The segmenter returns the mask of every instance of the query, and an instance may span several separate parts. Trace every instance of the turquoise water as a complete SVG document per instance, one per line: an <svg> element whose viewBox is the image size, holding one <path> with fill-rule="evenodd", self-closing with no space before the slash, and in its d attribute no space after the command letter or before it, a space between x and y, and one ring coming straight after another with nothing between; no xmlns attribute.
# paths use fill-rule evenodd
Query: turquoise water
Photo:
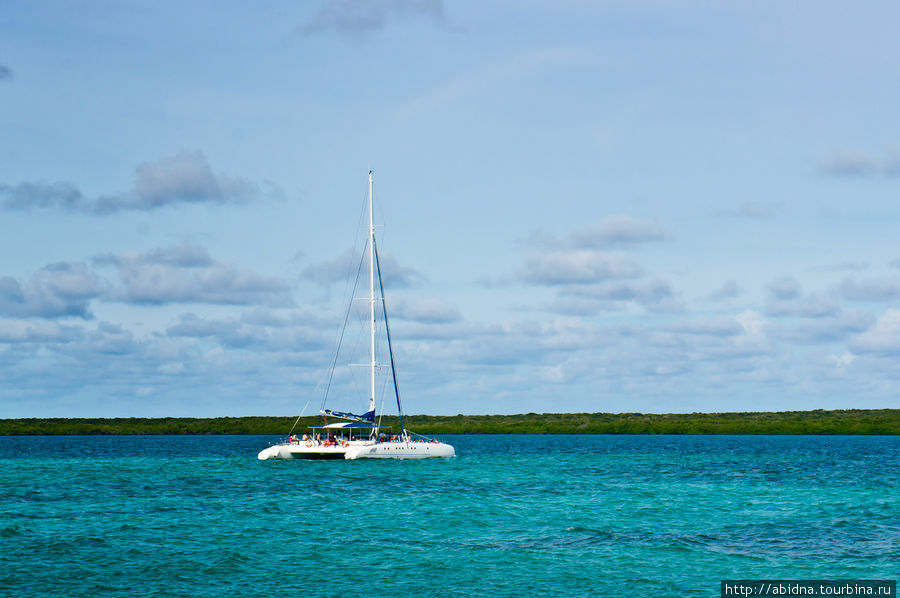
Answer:
<svg viewBox="0 0 900 598"><path fill-rule="evenodd" d="M0 596L353 596L718 596L722 578L897 579L900 566L900 437L577 436L449 436L459 456L452 460L303 462L256 461L256 453L274 439L249 436L179 437L0 437Z"/></svg>

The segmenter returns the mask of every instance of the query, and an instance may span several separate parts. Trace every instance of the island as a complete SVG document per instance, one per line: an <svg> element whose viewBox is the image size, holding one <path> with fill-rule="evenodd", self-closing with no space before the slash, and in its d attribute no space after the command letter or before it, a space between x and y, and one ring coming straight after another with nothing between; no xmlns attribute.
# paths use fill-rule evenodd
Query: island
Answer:
<svg viewBox="0 0 900 598"><path fill-rule="evenodd" d="M405 415L405 425L425 434L639 434L824 435L900 435L900 409L851 409L847 410L665 414L633 413L533 413L509 415ZM289 416L247 416L241 417L191 418L187 417L139 418L32 418L0 419L0 435L286 435L298 418ZM297 430L322 422L322 416L300 417ZM385 415L381 422L382 429L399 429L398 417Z"/></svg>

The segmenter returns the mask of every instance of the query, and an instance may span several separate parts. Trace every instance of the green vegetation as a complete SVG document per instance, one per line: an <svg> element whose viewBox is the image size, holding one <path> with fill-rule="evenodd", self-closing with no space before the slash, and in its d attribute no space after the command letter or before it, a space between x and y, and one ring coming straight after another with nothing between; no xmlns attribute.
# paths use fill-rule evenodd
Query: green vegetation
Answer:
<svg viewBox="0 0 900 598"><path fill-rule="evenodd" d="M499 416L409 416L407 428L424 433L439 434L465 433L504 434L524 433L529 434L900 434L900 409L883 409L879 410L851 410L776 412L664 414L620 413L534 414Z"/></svg>
<svg viewBox="0 0 900 598"><path fill-rule="evenodd" d="M406 417L406 427L420 434L810 434L823 435L846 434L900 434L900 409L874 410L826 410L783 412L708 413L674 414L604 413L434 416L416 415ZM94 418L0 419L0 435L79 435L170 434L174 435L239 434L286 435L296 421L295 417L228 417L224 418ZM300 430L322 422L319 416L301 418L296 429ZM397 416L384 416L382 428L400 429Z"/></svg>

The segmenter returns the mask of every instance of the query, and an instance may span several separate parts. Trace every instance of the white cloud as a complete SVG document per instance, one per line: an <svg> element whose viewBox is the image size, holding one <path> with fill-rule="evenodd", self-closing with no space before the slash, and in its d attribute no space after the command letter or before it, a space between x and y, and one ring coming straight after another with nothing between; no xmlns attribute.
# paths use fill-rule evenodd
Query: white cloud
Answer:
<svg viewBox="0 0 900 598"><path fill-rule="evenodd" d="M118 266L130 263L157 264L169 265L179 267L207 266L213 263L206 249L200 246L186 242L180 245L155 249L148 252L129 251L122 254L104 254L94 257L92 261L96 264L103 265L108 264Z"/></svg>
<svg viewBox="0 0 900 598"><path fill-rule="evenodd" d="M765 335L765 329L768 325L768 321L759 313L753 310L747 309L740 313L735 318L742 327L747 337L755 339L762 339Z"/></svg>
<svg viewBox="0 0 900 598"><path fill-rule="evenodd" d="M138 165L134 189L130 193L103 197L96 200L92 210L102 214L128 210L148 211L175 204L204 203L220 204L244 202L260 194L257 186L245 180L213 173L206 157L200 152L183 151L177 155Z"/></svg>
<svg viewBox="0 0 900 598"><path fill-rule="evenodd" d="M668 239L669 235L654 221L642 221L626 216L613 216L593 225L577 229L563 236L553 236L538 232L531 234L528 246L542 248L531 251L524 256L523 264L516 274L517 279L525 283L555 288L557 297L544 307L555 313L586 316L601 312L622 310L630 304L636 304L651 311L682 311L685 305L678 299L669 282L658 277L650 277L625 248L633 248L640 244ZM613 247L621 248L615 251L600 250Z"/></svg>
<svg viewBox="0 0 900 598"><path fill-rule="evenodd" d="M75 341L83 337L83 328L75 326L66 326L55 322L40 320L28 320L0 318L0 343L15 344L38 343L55 344Z"/></svg>
<svg viewBox="0 0 900 598"><path fill-rule="evenodd" d="M133 355L140 352L139 344L131 331L124 329L121 325L104 322L99 322L96 329L87 334L85 344L90 353L105 355ZM83 350L83 347L78 349Z"/></svg>
<svg viewBox="0 0 900 598"><path fill-rule="evenodd" d="M844 352L841 356L834 355L830 355L829 359L836 369L843 369L849 366L856 360L856 356L849 352Z"/></svg>
<svg viewBox="0 0 900 598"><path fill-rule="evenodd" d="M768 355L777 350L767 333L770 323L760 314L752 310L746 310L736 315L711 318L694 318L662 325L648 331L641 350L642 362L652 364L664 363L680 371L687 370L688 363L701 364L711 372L756 367L743 361L739 367L734 362Z"/></svg>
<svg viewBox="0 0 900 598"><path fill-rule="evenodd" d="M35 182L23 182L16 185L0 184L0 204L4 209L29 212L33 209L49 209L56 208L68 211L80 211L84 209L86 201L81 192L70 184L62 182L53 183Z"/></svg>
<svg viewBox="0 0 900 598"><path fill-rule="evenodd" d="M857 301L888 301L900 298L900 277L894 276L874 276L861 279L846 277L840 285L840 292L847 299Z"/></svg>
<svg viewBox="0 0 900 598"><path fill-rule="evenodd" d="M326 285L353 280L359 272L364 276L365 264L363 260L364 254L348 249L334 258L308 266L301 271L304 277L319 284ZM383 254L379 251L378 261L380 266L383 280L386 287L395 288L403 288L418 285L424 277L416 270L409 267L401 266L394 256L388 252Z"/></svg>
<svg viewBox="0 0 900 598"><path fill-rule="evenodd" d="M900 309L891 308L881 315L869 329L853 338L850 345L855 351L893 354L900 353Z"/></svg>
<svg viewBox="0 0 900 598"><path fill-rule="evenodd" d="M283 319L263 321L253 317L217 319L207 319L188 312L166 328L166 336L173 339L192 339L209 341L222 347L259 352L288 351L316 351L325 348L325 333L333 333L332 322L325 323L317 321L309 322L303 320L289 321Z"/></svg>
<svg viewBox="0 0 900 598"><path fill-rule="evenodd" d="M777 317L785 317L822 318L837 317L841 315L842 307L837 297L829 293L814 293L804 296L799 295L799 285L796 294L792 293L784 298L770 301L765 308L766 315Z"/></svg>
<svg viewBox="0 0 900 598"><path fill-rule="evenodd" d="M837 298L829 294L819 293L815 293L807 296L800 302L799 311L799 315L809 318L819 318L839 315L842 310Z"/></svg>
<svg viewBox="0 0 900 598"><path fill-rule="evenodd" d="M563 297L570 296L597 301L597 310L619 309L614 305L608 305L612 303L633 302L651 311L670 312L681 312L685 306L676 296L670 284L665 280L654 278L648 279L619 281L615 280L588 285L571 285L562 288L560 292Z"/></svg>
<svg viewBox="0 0 900 598"><path fill-rule="evenodd" d="M735 298L742 294L743 290L737 282L733 280L727 280L718 289L710 293L706 298L713 301L718 301Z"/></svg>
<svg viewBox="0 0 900 598"><path fill-rule="evenodd" d="M103 284L97 276L88 270L85 264L78 262L60 262L42 267L24 284L10 277L0 277L0 315L16 317L38 317L45 318L78 317L87 319L92 317L89 306L91 300L100 296L103 291Z"/></svg>
<svg viewBox="0 0 900 598"><path fill-rule="evenodd" d="M182 245L174 247L163 248L144 253L130 252L119 255L103 255L94 260L100 264L110 264L117 268L121 286L112 290L109 295L110 299L135 304L202 303L230 305L243 305L262 304L274 307L282 307L294 305L288 284L281 279L263 276L253 272L239 269L233 262L225 260L213 261L203 248L191 245Z"/></svg>
<svg viewBox="0 0 900 598"><path fill-rule="evenodd" d="M872 324L874 317L870 312L862 310L846 310L840 309L834 313L830 313L824 316L809 317L790 323L783 323L777 331L777 335L780 340L792 343L813 344L821 344L847 341L850 336L864 331Z"/></svg>
<svg viewBox="0 0 900 598"><path fill-rule="evenodd" d="M220 204L241 203L265 196L280 194L275 188L264 191L257 185L239 177L231 177L213 172L205 155L200 151L183 151L175 155L139 165L136 170L135 183L132 190L103 196L93 199L87 197L70 183L23 182L16 185L0 184L0 206L6 209L26 212L36 209L59 209L71 212L79 212L105 215L126 211L150 211L169 206L189 204Z"/></svg>
<svg viewBox="0 0 900 598"><path fill-rule="evenodd" d="M644 221L625 215L608 216L597 223L577 229L564 236L549 235L542 232L533 232L528 240L531 245L538 245L553 249L600 249L633 247L644 243L668 240L672 237L654 220Z"/></svg>
<svg viewBox="0 0 900 598"><path fill-rule="evenodd" d="M822 164L821 171L827 175L850 177L869 177L877 175L892 177L900 175L900 151L896 148L887 148L879 158L866 151L857 149L838 152Z"/></svg>
<svg viewBox="0 0 900 598"><path fill-rule="evenodd" d="M698 318L671 323L663 326L666 331L685 334L715 336L723 337L734 336L746 332L747 328L736 318L732 317L720 317L718 318Z"/></svg>
<svg viewBox="0 0 900 598"><path fill-rule="evenodd" d="M631 246L648 242L666 240L669 236L656 221L641 221L628 216L623 215L609 217L594 225L575 230L568 238L568 242L574 247L593 248L602 248L624 246Z"/></svg>
<svg viewBox="0 0 900 598"><path fill-rule="evenodd" d="M871 157L868 153L860 150L848 150L836 154L827 160L822 166L822 171L826 174L840 176L868 176L876 173L878 169L876 160Z"/></svg>
<svg viewBox="0 0 900 598"><path fill-rule="evenodd" d="M817 271L862 271L867 269L871 265L866 261L858 261L849 260L838 263L818 266L813 267L812 270Z"/></svg>
<svg viewBox="0 0 900 598"><path fill-rule="evenodd" d="M431 324L444 324L459 321L461 317L458 307L439 299L433 298L425 298L416 300L402 300L388 306L390 318L402 319Z"/></svg>
<svg viewBox="0 0 900 598"><path fill-rule="evenodd" d="M618 253L605 253L586 249L582 250L558 251L543 253L532 253L526 256L524 265L519 274L520 279L526 282L543 285L591 284L611 279L633 278L642 275L642 270L630 256Z"/></svg>
<svg viewBox="0 0 900 598"><path fill-rule="evenodd" d="M173 362L160 365L157 369L160 373L170 375L176 375L185 372L185 367L183 362Z"/></svg>
<svg viewBox="0 0 900 598"><path fill-rule="evenodd" d="M801 291L800 283L795 277L789 276L784 276L774 280L767 285L767 289L772 297L778 300L793 299L799 296Z"/></svg>

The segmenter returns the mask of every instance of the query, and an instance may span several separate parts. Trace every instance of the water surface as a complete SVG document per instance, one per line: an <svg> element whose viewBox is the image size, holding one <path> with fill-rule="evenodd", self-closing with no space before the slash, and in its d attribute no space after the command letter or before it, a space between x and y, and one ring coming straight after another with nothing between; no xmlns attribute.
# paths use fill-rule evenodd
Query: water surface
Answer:
<svg viewBox="0 0 900 598"><path fill-rule="evenodd" d="M459 454L456 459L412 461L256 461L255 454L274 439L263 436L0 437L0 595L123 596L336 596L359 595L424 596L626 596L718 596L721 578L897 579L900 560L900 506L897 495L900 449L899 437L719 436L447 436Z"/></svg>

